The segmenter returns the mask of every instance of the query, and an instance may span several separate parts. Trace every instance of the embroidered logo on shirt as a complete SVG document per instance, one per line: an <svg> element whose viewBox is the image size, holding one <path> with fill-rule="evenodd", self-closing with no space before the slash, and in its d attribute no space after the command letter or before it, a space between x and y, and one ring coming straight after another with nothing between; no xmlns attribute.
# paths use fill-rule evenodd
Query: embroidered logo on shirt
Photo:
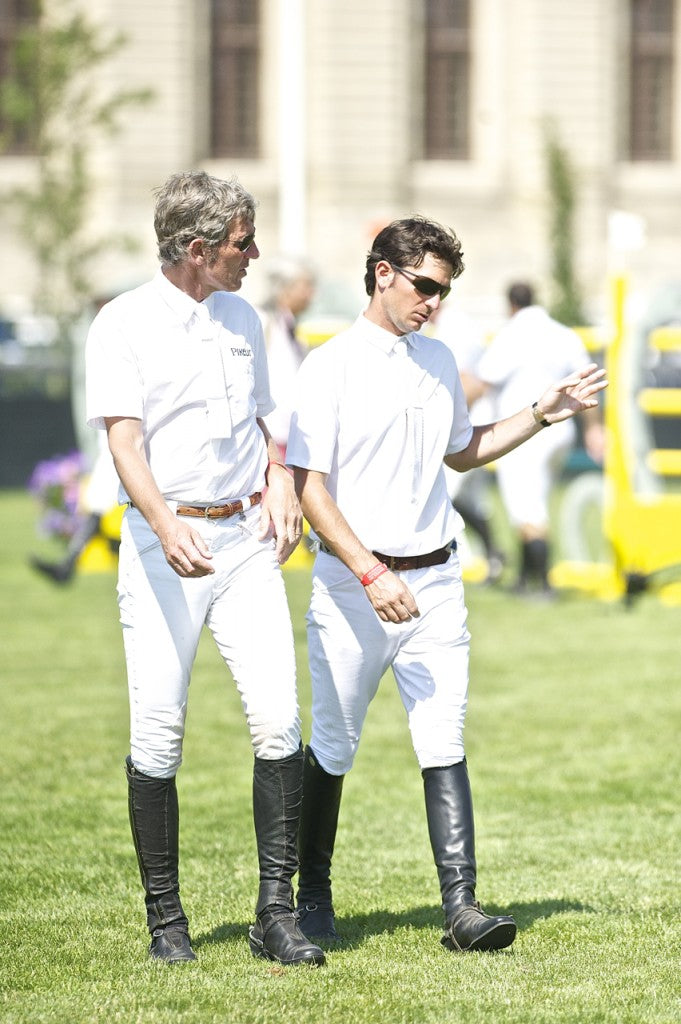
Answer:
<svg viewBox="0 0 681 1024"><path fill-rule="evenodd" d="M248 357L252 355L250 348L244 347L237 348L235 347L231 347L231 352L233 356L244 356Z"/></svg>

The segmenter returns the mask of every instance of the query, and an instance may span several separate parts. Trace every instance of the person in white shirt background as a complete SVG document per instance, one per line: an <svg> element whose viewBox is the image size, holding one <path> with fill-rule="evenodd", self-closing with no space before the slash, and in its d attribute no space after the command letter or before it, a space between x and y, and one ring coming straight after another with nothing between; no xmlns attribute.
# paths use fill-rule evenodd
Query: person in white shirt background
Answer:
<svg viewBox="0 0 681 1024"><path fill-rule="evenodd" d="M288 964L324 964L324 952L302 935L292 909L303 757L297 700L293 631L280 567L301 540L302 519L292 480L263 421L272 410L262 326L254 309L237 295L252 260L260 256L255 240L255 199L234 179L226 182L199 171L174 174L157 192L154 220L161 266L153 280L105 304L91 327L86 346L86 403L89 426L105 430L128 506L122 523L118 586L130 699L130 754L126 760L130 821L145 897L151 957L172 963L196 959L179 893L177 772L181 764L190 676L203 625L207 625L240 693L253 747L253 809L260 874L255 923L248 934L253 955ZM229 793L226 783L215 792Z"/></svg>
<svg viewBox="0 0 681 1024"><path fill-rule="evenodd" d="M465 572L467 558L470 563L475 556L467 541L467 529L472 530L482 544L482 549L487 565L485 582L492 584L498 583L503 573L505 557L495 540L490 495L492 480L490 472L482 466L463 473L458 473L444 466L449 497L466 524L466 530L458 537L460 555ZM447 344L453 351L472 423L485 424L493 418L489 401L483 393L477 370L479 361L484 351L484 334L472 317L465 313L451 300L441 305L435 317L431 317L428 333Z"/></svg>
<svg viewBox="0 0 681 1024"><path fill-rule="evenodd" d="M587 352L577 333L554 320L535 302L534 289L526 282L516 282L509 287L507 294L510 318L487 346L478 363L477 372L484 392L491 400L493 418L502 418L548 386L551 381L581 369L591 362ZM519 551L519 569L515 592L551 596L549 577L550 556L549 547L550 521L549 498L576 438L575 423L569 419L554 425L555 429L542 431L529 443L511 453L496 466L496 476L502 501L509 520L518 537ZM584 410L582 418L585 449L595 463L603 462L603 428L598 406Z"/></svg>
<svg viewBox="0 0 681 1024"><path fill-rule="evenodd" d="M455 539L462 523L447 494L444 464L461 473L501 457L544 429L543 423L558 423L591 406L606 382L594 365L549 386L516 413L497 423L473 426L451 349L421 332L463 270L461 244L451 230L418 216L392 222L377 235L366 261L365 284L370 304L352 327L311 351L300 368L286 460L293 468L303 511L321 545L315 560L308 623L308 648L312 687L312 732L305 756L297 909L304 934L337 940L330 874L344 775L351 769L369 705L386 670L391 667L407 716L413 746L423 778L427 820L445 918L443 945L450 950L484 950L508 947L514 940L517 925L509 915L487 916L477 903L473 811L463 736L468 690L469 640L465 602Z"/></svg>
<svg viewBox="0 0 681 1024"><path fill-rule="evenodd" d="M265 419L268 430L280 449L283 460L285 454L292 409L291 404L296 374L307 352L307 347L296 335L296 326L299 318L310 306L315 294L316 276L309 261L294 255L281 254L269 261L265 269L267 289L262 305L255 306L262 322L267 355L270 389L275 408Z"/></svg>

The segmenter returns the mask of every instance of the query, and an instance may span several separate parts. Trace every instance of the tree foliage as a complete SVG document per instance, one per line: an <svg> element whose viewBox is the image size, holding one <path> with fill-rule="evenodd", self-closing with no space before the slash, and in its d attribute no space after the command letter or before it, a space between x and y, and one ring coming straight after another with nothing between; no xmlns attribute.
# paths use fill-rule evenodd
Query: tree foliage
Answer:
<svg viewBox="0 0 681 1024"><path fill-rule="evenodd" d="M0 138L0 147L6 150L18 144L32 158L33 174L28 181L5 191L1 198L33 256L36 268L35 309L53 315L64 328L79 311L92 290L90 275L94 261L104 248L132 246L125 236L94 238L89 228L90 205L95 185L91 168L92 144L117 132L122 114L131 106L147 102L153 94L147 89L106 90L101 72L103 66L125 46L125 36L95 24L69 0L46 4L36 0L34 18L24 24L16 37L10 62L11 72L0 81L0 119L4 129Z"/></svg>
<svg viewBox="0 0 681 1024"><path fill-rule="evenodd" d="M584 324L583 304L574 269L575 236L574 227L575 195L575 176L568 153L558 140L552 127L547 127L545 137L545 147L550 208L549 239L551 254L551 275L552 297L549 311L554 318L570 327Z"/></svg>

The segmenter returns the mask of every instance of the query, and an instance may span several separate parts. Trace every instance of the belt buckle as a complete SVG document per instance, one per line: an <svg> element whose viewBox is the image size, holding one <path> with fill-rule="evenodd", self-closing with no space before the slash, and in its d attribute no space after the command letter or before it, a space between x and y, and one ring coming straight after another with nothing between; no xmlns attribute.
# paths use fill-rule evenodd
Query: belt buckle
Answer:
<svg viewBox="0 0 681 1024"><path fill-rule="evenodd" d="M394 571L397 560L397 556L389 556L388 563L388 568L392 571Z"/></svg>
<svg viewBox="0 0 681 1024"><path fill-rule="evenodd" d="M209 511L212 506L206 506L204 509L204 519L208 520L210 518L209 513Z"/></svg>

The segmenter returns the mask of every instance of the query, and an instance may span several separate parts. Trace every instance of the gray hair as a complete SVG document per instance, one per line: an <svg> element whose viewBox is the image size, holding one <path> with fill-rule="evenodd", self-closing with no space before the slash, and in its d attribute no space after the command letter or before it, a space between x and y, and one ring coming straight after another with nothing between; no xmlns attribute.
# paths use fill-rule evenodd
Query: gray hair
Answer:
<svg viewBox="0 0 681 1024"><path fill-rule="evenodd" d="M154 215L154 226L158 243L158 255L163 265L169 266L178 265L187 259L189 245L193 239L202 238L212 249L225 240L234 221L254 218L256 204L253 196L244 189L235 177L227 181L212 176L203 171L189 171L174 174L156 192L156 201Z"/></svg>

